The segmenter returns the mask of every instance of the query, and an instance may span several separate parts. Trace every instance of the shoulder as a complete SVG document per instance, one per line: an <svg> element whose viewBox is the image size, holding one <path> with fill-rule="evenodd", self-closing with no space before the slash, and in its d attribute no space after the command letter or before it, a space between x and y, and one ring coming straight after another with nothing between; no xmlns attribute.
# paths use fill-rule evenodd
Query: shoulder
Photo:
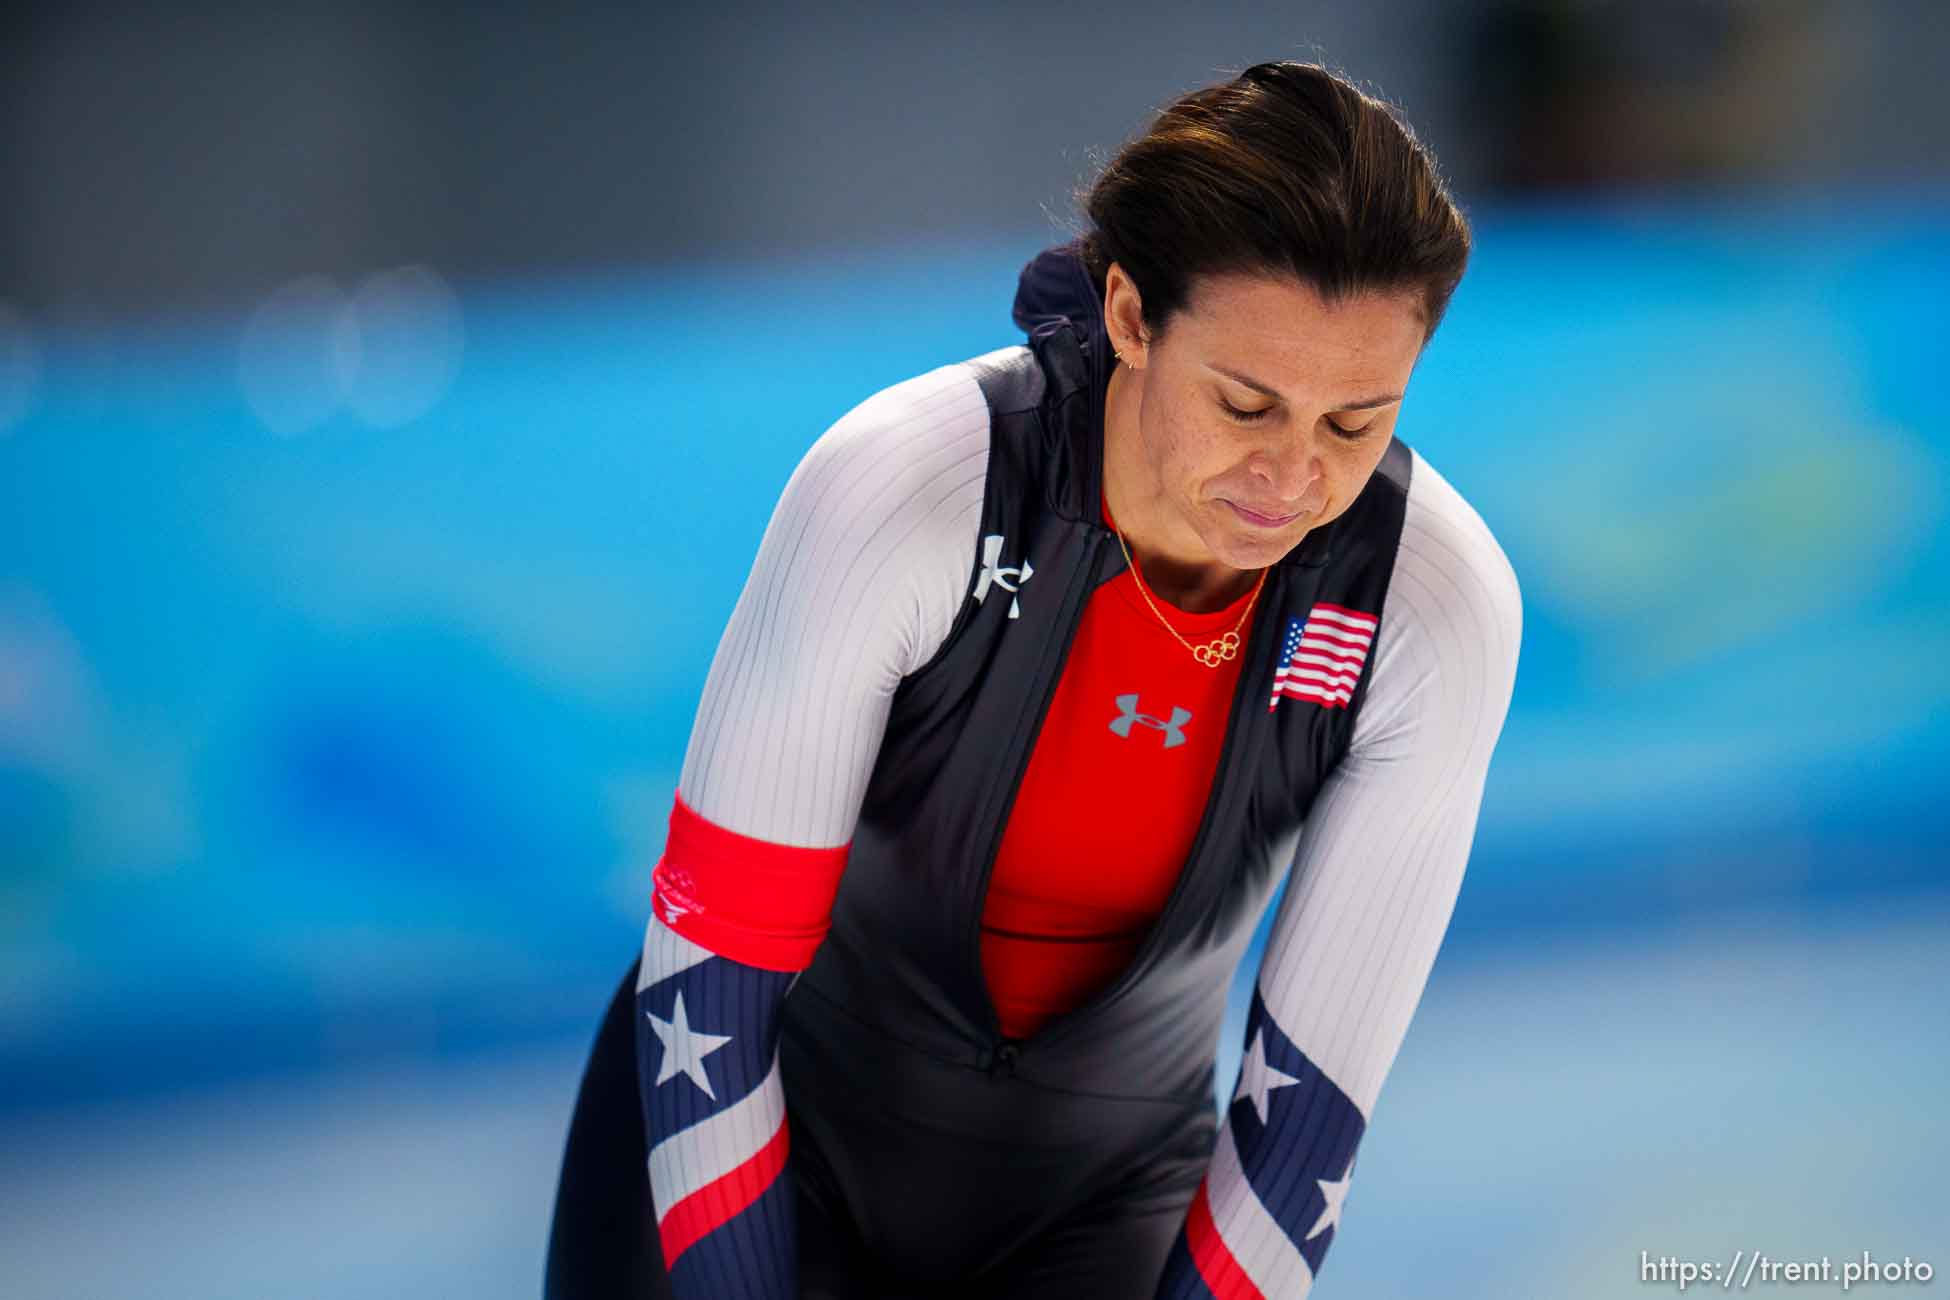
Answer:
<svg viewBox="0 0 1950 1300"><path fill-rule="evenodd" d="M761 546L758 569L770 575L783 600L807 612L843 610L886 632L891 669L906 672L927 660L944 639L973 572L987 478L990 442L990 410L979 382L977 360L948 364L880 389L851 408L817 437L800 459L783 490Z"/></svg>
<svg viewBox="0 0 1950 1300"><path fill-rule="evenodd" d="M1513 688L1522 627L1522 594L1514 567L1482 517L1439 471L1413 450L1403 523L1376 639L1376 661L1368 698L1356 720L1356 744L1433 729L1493 740L1501 726Z"/></svg>
<svg viewBox="0 0 1950 1300"><path fill-rule="evenodd" d="M890 526L912 542L952 543L955 521L980 510L989 452L989 411L972 361L945 365L880 389L851 408L815 439L797 464L780 498L779 517L865 542ZM979 519L965 520L971 537Z"/></svg>
<svg viewBox="0 0 1950 1300"><path fill-rule="evenodd" d="M941 490L944 476L964 480L966 469L986 465L991 413L978 379L986 356L942 366L882 388L848 410L811 444L794 473L794 479L831 475L861 480L884 492L911 494Z"/></svg>
<svg viewBox="0 0 1950 1300"><path fill-rule="evenodd" d="M1513 565L1483 519L1451 483L1417 452L1411 450L1412 464L1394 582L1409 575L1408 601L1419 604L1434 600L1457 617L1454 632L1506 633L1513 643L1521 622L1521 590Z"/></svg>

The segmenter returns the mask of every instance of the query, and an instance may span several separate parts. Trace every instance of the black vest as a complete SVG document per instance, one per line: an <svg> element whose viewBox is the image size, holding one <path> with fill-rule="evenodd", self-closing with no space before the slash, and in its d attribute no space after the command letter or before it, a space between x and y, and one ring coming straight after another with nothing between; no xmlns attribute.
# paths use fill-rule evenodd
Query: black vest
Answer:
<svg viewBox="0 0 1950 1300"><path fill-rule="evenodd" d="M1001 1036L981 968L978 929L991 870L1019 786L1087 600L1126 566L1116 539L1099 515L1107 341L1100 327L1059 321L1036 330L1027 349L979 374L992 417L981 537L1002 537L997 566L1030 569L1013 594L993 582L975 599L985 565L978 546L965 602L937 655L898 686L823 946L785 1001L782 1058L789 1107L797 1118L826 1119L833 1107L882 1106L939 1128L1018 1141L1130 1143L1213 1112L1213 1058L1230 979L1272 892L1291 863L1302 823L1324 778L1345 752L1375 658L1371 652L1346 709L1287 699L1268 711L1283 629L1319 600L1380 614L1400 537L1411 461L1407 446L1393 441L1361 496L1334 523L1312 532L1269 572L1258 602L1209 798L1187 861L1162 915L1123 975L1095 997L1020 1042Z"/></svg>

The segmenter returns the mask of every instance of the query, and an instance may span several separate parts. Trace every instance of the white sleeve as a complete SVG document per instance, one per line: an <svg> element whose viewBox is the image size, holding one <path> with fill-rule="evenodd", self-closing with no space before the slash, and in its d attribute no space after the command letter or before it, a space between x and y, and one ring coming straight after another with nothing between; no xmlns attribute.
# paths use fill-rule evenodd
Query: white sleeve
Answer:
<svg viewBox="0 0 1950 1300"><path fill-rule="evenodd" d="M1261 967L1258 989L1286 1035L1368 1116L1398 1051L1448 925L1470 851L1489 763L1512 695L1521 631L1521 593L1508 559L1474 510L1418 453L1412 471L1403 533L1378 630L1373 675L1344 759L1324 782L1302 834L1293 870Z"/></svg>
<svg viewBox="0 0 1950 1300"><path fill-rule="evenodd" d="M677 791L692 810L721 827L786 846L832 847L849 841L899 680L925 664L943 643L966 593L976 554L989 444L990 412L970 364L948 365L882 390L847 413L819 438L790 477L765 533L754 566L716 651L687 748Z"/></svg>
<svg viewBox="0 0 1950 1300"><path fill-rule="evenodd" d="M1157 1294L1172 1300L1206 1294L1199 1279L1245 1274L1264 1296L1304 1297L1340 1220L1356 1150L1424 988L1451 916L1473 839L1487 768L1511 699L1521 628L1520 592L1509 562L1478 515L1419 455L1413 464L1403 533L1379 621L1371 679L1344 758L1325 779L1302 830L1294 865L1257 977L1238 1090L1227 1112L1201 1194Z"/></svg>
<svg viewBox="0 0 1950 1300"><path fill-rule="evenodd" d="M777 1050L784 997L818 941L898 683L933 657L953 624L973 569L987 466L990 414L972 368L946 366L879 392L842 417L811 448L787 482L709 671L677 791L695 818L673 809L671 837L659 866L637 983L635 1035L650 1197L674 1296L798 1295L785 1102Z"/></svg>

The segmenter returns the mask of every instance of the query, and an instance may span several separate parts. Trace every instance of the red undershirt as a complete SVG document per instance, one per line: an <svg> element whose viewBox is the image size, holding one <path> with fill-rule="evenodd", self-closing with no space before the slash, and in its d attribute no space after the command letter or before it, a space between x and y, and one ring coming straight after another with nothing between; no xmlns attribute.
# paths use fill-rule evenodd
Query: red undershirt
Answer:
<svg viewBox="0 0 1950 1300"><path fill-rule="evenodd" d="M1243 655L1207 669L1159 622L1128 569L1096 590L1087 605L1005 829L984 907L980 945L986 981L1005 1036L1022 1038L1101 991L1122 973L1164 908L1190 850L1216 767ZM1194 646L1219 636L1240 619L1252 590L1211 614L1186 613L1152 593L1159 611ZM1118 698L1135 694L1128 709ZM1104 521L1115 527L1105 501Z"/></svg>

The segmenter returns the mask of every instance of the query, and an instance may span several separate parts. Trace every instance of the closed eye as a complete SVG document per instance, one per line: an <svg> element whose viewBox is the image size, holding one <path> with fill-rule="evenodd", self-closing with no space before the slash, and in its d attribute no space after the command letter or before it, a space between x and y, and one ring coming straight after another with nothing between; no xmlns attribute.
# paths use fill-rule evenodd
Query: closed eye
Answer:
<svg viewBox="0 0 1950 1300"><path fill-rule="evenodd" d="M1248 424L1263 420L1272 414L1274 407L1243 411L1221 397L1219 404L1228 417L1239 423ZM1324 421L1335 436L1347 442L1358 442L1365 438L1368 428L1351 429L1329 419Z"/></svg>
<svg viewBox="0 0 1950 1300"><path fill-rule="evenodd" d="M1243 410L1234 406L1229 402L1221 398L1220 405L1230 418L1242 423L1250 423L1264 419L1271 414L1273 407L1268 407L1255 410Z"/></svg>

